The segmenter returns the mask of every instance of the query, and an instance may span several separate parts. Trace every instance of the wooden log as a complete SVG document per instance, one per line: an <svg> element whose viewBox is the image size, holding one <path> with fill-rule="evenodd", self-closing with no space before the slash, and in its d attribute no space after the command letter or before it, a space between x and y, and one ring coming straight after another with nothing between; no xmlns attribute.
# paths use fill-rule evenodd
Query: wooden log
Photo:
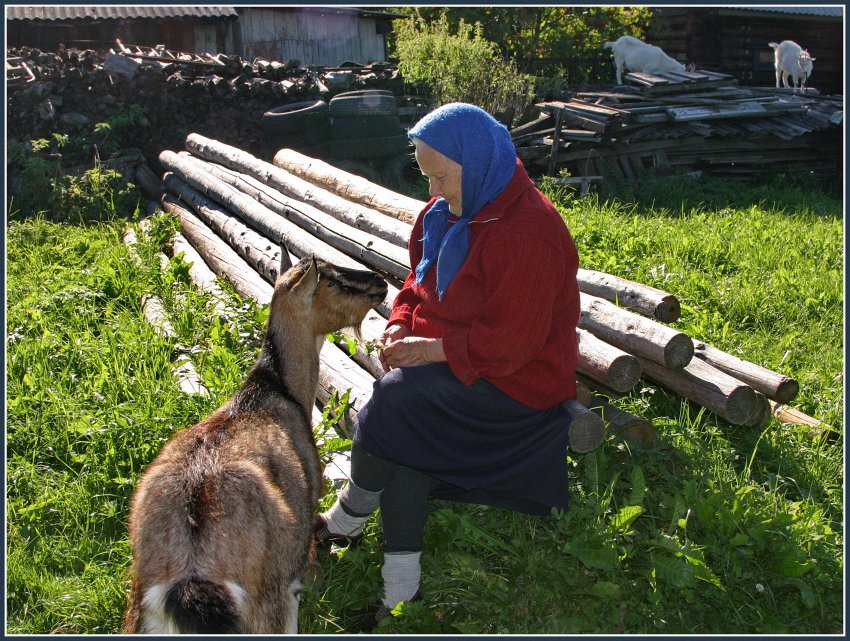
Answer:
<svg viewBox="0 0 850 641"><path fill-rule="evenodd" d="M392 217L410 224L414 223L418 215L424 207L425 203L381 187L361 177L348 173L320 160L309 157L290 149L281 149L274 157L273 164L286 170L293 174L351 201L359 203Z"/></svg>
<svg viewBox="0 0 850 641"><path fill-rule="evenodd" d="M198 218L211 228L219 236L268 283L273 286L279 276L282 250L280 246L250 228L239 218L208 199L172 174L166 174L165 182L169 189L180 194L184 201L190 203ZM288 257L283 263L288 263Z"/></svg>
<svg viewBox="0 0 850 641"><path fill-rule="evenodd" d="M663 322L672 322L678 319L681 313L680 304L676 296L653 287L599 271L579 268L577 276L580 291L609 301L649 317L653 317Z"/></svg>
<svg viewBox="0 0 850 641"><path fill-rule="evenodd" d="M140 186L147 197L152 200L158 202L164 193L164 187L160 178L154 173L146 162L143 162L135 168L135 180Z"/></svg>
<svg viewBox="0 0 850 641"><path fill-rule="evenodd" d="M763 427L771 413L770 401L765 395L758 391L755 392L757 401L753 414L745 423L746 426L755 427Z"/></svg>
<svg viewBox="0 0 850 641"><path fill-rule="evenodd" d="M211 174L209 164L199 159L187 156L181 156L167 150L160 153L160 162L181 179L236 214L261 233L277 243L284 243L288 248L293 238L301 236L300 244L311 244L305 236L318 236L328 244L328 239L332 236L337 250L342 249L348 256L355 256L372 267L402 279L406 278L410 268L373 249L380 243L377 239L370 239L361 232L348 228L360 235L357 239L346 238L315 222L318 218L330 219L342 226L339 222L311 207L289 200L283 207L292 218L302 222L309 227L309 231L281 216L281 210L275 211L248 195ZM407 252L382 240L384 244L377 248L382 251L389 246L407 261Z"/></svg>
<svg viewBox="0 0 850 641"><path fill-rule="evenodd" d="M406 244L402 247L347 224L309 205L282 195L279 191L264 184L251 176L190 156L190 162L200 163L216 178L245 194L319 239L355 259L368 264L403 281L409 272L409 255Z"/></svg>
<svg viewBox="0 0 850 641"><path fill-rule="evenodd" d="M577 381L585 386L589 390L594 393L602 394L609 398L621 398L625 396L625 393L617 392L614 390L595 380L578 373L576 374ZM589 403L585 405L589 407Z"/></svg>
<svg viewBox="0 0 850 641"><path fill-rule="evenodd" d="M182 254L184 262L190 264L189 273L190 279L194 286L208 295L210 303L210 310L213 316L220 317L229 317L229 300L227 295L218 283L216 275L209 267L195 249L182 234L176 232L171 241L171 251L174 256Z"/></svg>
<svg viewBox="0 0 850 641"><path fill-rule="evenodd" d="M594 396L589 407L601 416L606 423L608 436L629 441L636 440L644 447L648 448L657 444L660 438L651 421L643 417L635 415L610 404L602 397Z"/></svg>
<svg viewBox="0 0 850 641"><path fill-rule="evenodd" d="M255 299L262 303L266 303L270 300L273 288L230 247L212 230L181 204L172 195L166 195L161 202L166 210L178 216L183 233L209 266L219 275L229 281L237 292L243 297Z"/></svg>
<svg viewBox="0 0 850 641"><path fill-rule="evenodd" d="M693 340L685 334L647 318L628 311L600 298L580 292L581 307L579 327L588 330L599 338L631 354L647 359L671 369L680 369L691 361L694 351Z"/></svg>
<svg viewBox="0 0 850 641"><path fill-rule="evenodd" d="M189 395L209 396L209 392L203 383L190 357L183 352L175 348L172 353L172 360L177 361L171 370L177 380L182 392ZM166 311L159 297L152 295L144 295L141 301L143 317L152 327L155 333L166 339L175 340L177 335L170 322ZM138 239L134 229L128 226L123 236L123 240L128 247L128 251L135 264L141 266L141 259L136 250Z"/></svg>
<svg viewBox="0 0 850 641"><path fill-rule="evenodd" d="M603 443L605 436L605 428L604 423L600 417L575 400L568 400L562 404L571 419L569 434L569 449L578 453L587 453L596 449Z"/></svg>
<svg viewBox="0 0 850 641"><path fill-rule="evenodd" d="M356 331L346 328L340 331L341 335L350 341L355 341L356 349L355 354L349 354L351 358L375 379L380 378L385 373L378 357L376 348L370 349L364 345L364 341L374 346L386 327L387 320L371 309L362 322L360 328L360 335L358 336ZM345 351L350 351L348 342L340 339L336 344Z"/></svg>
<svg viewBox="0 0 850 641"><path fill-rule="evenodd" d="M699 341L694 341L695 355L713 366L746 383L767 397L781 404L786 404L796 398L799 392L799 384L796 380L781 374L727 353L709 344Z"/></svg>
<svg viewBox="0 0 850 641"><path fill-rule="evenodd" d="M660 365L650 360L638 357L643 369L644 375L679 395L697 403L734 425L745 425L756 412L758 403L755 391L751 387L706 363L700 359L694 359L682 369L674 370Z"/></svg>
<svg viewBox="0 0 850 641"><path fill-rule="evenodd" d="M577 328L579 355L577 369L581 374L598 381L618 392L627 392L637 384L641 376L641 366L635 357L600 339L585 329Z"/></svg>
<svg viewBox="0 0 850 641"><path fill-rule="evenodd" d="M239 172L245 173L283 194L296 200L310 205L344 223L406 249L412 228L409 223L378 213L366 206L341 197L306 180L284 169L263 161L232 146L195 134L190 134L186 140L186 148L195 155Z"/></svg>
<svg viewBox="0 0 850 641"><path fill-rule="evenodd" d="M317 397L323 404L327 404L336 393L339 400L347 391L348 395L348 407L339 426L346 437L353 437L353 428L357 414L371 397L374 379L353 361L334 344L323 346L320 355L321 368L320 366Z"/></svg>
<svg viewBox="0 0 850 641"><path fill-rule="evenodd" d="M261 273L266 273L268 282L273 283L279 269L273 264L275 243L264 235L256 232L245 224L242 219L208 198L188 184L173 175L166 175L164 179L166 186L192 207L197 214L206 224L219 231L220 235L230 241L231 247L236 246L244 257L250 254ZM298 258L313 255L338 265L358 269L367 269L367 267L317 239L288 221L275 216L275 226L284 246ZM388 293L382 304L378 306L378 311L387 318L393 301L399 290L389 283ZM246 242L249 238L252 244L250 248L242 247ZM172 207L175 201L171 195Z"/></svg>
<svg viewBox="0 0 850 641"><path fill-rule="evenodd" d="M161 300L156 295L144 295L142 298L142 313L145 320L152 328L157 335L165 339L176 339L177 335L172 326Z"/></svg>

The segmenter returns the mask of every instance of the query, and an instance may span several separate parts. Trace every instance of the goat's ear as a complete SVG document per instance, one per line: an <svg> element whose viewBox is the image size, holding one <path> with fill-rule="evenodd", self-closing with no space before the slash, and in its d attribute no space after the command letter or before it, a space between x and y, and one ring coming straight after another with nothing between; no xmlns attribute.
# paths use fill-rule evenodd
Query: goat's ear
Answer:
<svg viewBox="0 0 850 641"><path fill-rule="evenodd" d="M310 306L319 281L319 271L314 257L308 264L306 269L296 282L293 283L290 289L291 294L294 300L298 302L306 308Z"/></svg>
<svg viewBox="0 0 850 641"><path fill-rule="evenodd" d="M289 256L289 253L286 247L282 242L279 245L280 256L278 276L282 275L287 270L292 267L292 263Z"/></svg>

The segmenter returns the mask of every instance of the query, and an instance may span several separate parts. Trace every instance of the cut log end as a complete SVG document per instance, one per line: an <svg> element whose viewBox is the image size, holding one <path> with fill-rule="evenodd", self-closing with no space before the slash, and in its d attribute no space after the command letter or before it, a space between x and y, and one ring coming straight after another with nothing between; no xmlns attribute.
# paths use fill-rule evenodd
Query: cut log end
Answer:
<svg viewBox="0 0 850 641"><path fill-rule="evenodd" d="M668 341L664 348L664 356L665 364L668 368L676 370L681 369L688 365L692 360L694 353L694 344L692 338L683 333L679 333Z"/></svg>
<svg viewBox="0 0 850 641"><path fill-rule="evenodd" d="M774 393L774 400L781 404L787 404L796 398L799 393L799 383L794 379L786 378L778 384Z"/></svg>
<svg viewBox="0 0 850 641"><path fill-rule="evenodd" d="M606 382L608 387L618 392L623 393L627 392L636 386L642 374L642 369L637 359L630 355L624 355L615 359L610 365Z"/></svg>
<svg viewBox="0 0 850 641"><path fill-rule="evenodd" d="M759 392L756 392L756 397L757 401L755 410L753 414L745 423L745 425L753 427L762 427L766 423L767 419L772 413L770 402L765 395Z"/></svg>
<svg viewBox="0 0 850 641"><path fill-rule="evenodd" d="M679 319L681 315L681 307L678 298L672 295L669 295L664 297L654 310L653 315L657 320L670 323Z"/></svg>
<svg viewBox="0 0 850 641"><path fill-rule="evenodd" d="M577 453L587 453L596 449L603 443L606 432L603 419L573 399L562 404L572 419L569 431L569 449Z"/></svg>
<svg viewBox="0 0 850 641"><path fill-rule="evenodd" d="M750 386L742 385L735 389L728 395L722 415L723 418L735 425L747 425L750 420L757 414L759 403L756 393Z"/></svg>

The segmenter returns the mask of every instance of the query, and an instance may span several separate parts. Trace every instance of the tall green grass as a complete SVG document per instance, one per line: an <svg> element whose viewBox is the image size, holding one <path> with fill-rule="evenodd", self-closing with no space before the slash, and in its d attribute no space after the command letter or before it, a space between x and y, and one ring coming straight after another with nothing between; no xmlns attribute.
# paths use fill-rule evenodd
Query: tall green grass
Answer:
<svg viewBox="0 0 850 641"><path fill-rule="evenodd" d="M614 404L652 419L661 439L655 448L611 439L591 455L570 455L572 507L547 519L483 507L433 501L423 557L422 601L402 605L400 615L380 624L377 633L683 634L837 633L843 630L843 240L841 203L810 189L763 187L674 178L662 182L626 185L609 198L584 198L546 187L574 234L584 267L612 272L677 294L684 306L678 329L732 353L799 379L802 393L793 405L835 427L835 435L813 439L806 428L769 421L764 428L739 428L647 381ZM118 219L88 226L54 223L33 216L9 225L7 244L7 629L8 633L118 633L125 598L130 554L126 530L128 502L139 474L173 432L204 417L233 392L256 356L266 311L233 296L230 315L212 319L203 298L188 285L185 265L176 259L161 273L155 255L172 222L161 218L152 241L140 245L141 266L131 261L120 239L124 221ZM380 595L380 517L371 518L363 546L323 561L324 583L309 587L303 596L300 621L302 633L345 633L348 611L365 605ZM158 292L171 314L181 349L190 352L213 396L207 399L182 395L171 374L174 344L156 336L141 319L140 296Z"/></svg>

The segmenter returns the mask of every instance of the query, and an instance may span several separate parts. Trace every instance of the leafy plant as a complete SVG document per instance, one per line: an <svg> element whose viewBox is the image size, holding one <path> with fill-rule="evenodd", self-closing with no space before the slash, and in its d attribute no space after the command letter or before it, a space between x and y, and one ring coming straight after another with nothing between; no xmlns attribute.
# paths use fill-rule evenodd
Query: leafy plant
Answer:
<svg viewBox="0 0 850 641"><path fill-rule="evenodd" d="M447 20L443 18L431 25L418 20L396 21L399 69L406 82L424 87L437 105L458 101L475 104L494 115L503 114L513 122L518 121L533 98L534 81L531 77L520 73L513 62L502 57L493 43L484 39L481 24L470 25L461 20L453 34Z"/></svg>

